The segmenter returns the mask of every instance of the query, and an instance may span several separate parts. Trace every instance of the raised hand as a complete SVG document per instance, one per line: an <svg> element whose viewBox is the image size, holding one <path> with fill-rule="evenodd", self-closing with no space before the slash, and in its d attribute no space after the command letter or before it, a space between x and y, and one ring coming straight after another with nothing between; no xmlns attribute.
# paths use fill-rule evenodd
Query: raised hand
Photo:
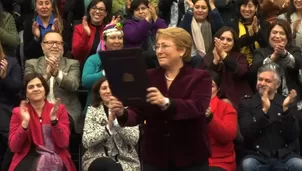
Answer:
<svg viewBox="0 0 302 171"><path fill-rule="evenodd" d="M295 96L296 98L297 94L295 90L291 90L287 97L286 98L283 102L283 106L282 104L283 108L283 110L284 112L288 110L288 106L295 101Z"/></svg>
<svg viewBox="0 0 302 171"><path fill-rule="evenodd" d="M121 16L120 15L118 16L117 17L113 16L111 21L110 24L111 25L115 25L121 20Z"/></svg>
<svg viewBox="0 0 302 171"><path fill-rule="evenodd" d="M5 58L1 60L0 63L0 78L3 79L6 77L7 73L7 69L8 63L6 59Z"/></svg>
<svg viewBox="0 0 302 171"><path fill-rule="evenodd" d="M258 25L259 23L258 24L258 19L256 15L255 17L254 15L252 24L253 34L254 34L258 33L259 29Z"/></svg>
<svg viewBox="0 0 302 171"><path fill-rule="evenodd" d="M56 119L57 118L56 114L57 116L57 112L59 108L59 107L61 104L61 100L58 98L57 98L52 109L51 108L50 117L51 121Z"/></svg>
<svg viewBox="0 0 302 171"><path fill-rule="evenodd" d="M270 101L268 94L268 90L265 88L263 91L262 95L261 96L262 106L262 110L265 112L263 113L267 113L269 109L271 104Z"/></svg>
<svg viewBox="0 0 302 171"><path fill-rule="evenodd" d="M109 104L109 108L112 113L116 115L114 116L118 116L118 117L123 115L124 113L124 107L122 103L122 102L119 101L116 97L112 96L110 98Z"/></svg>
<svg viewBox="0 0 302 171"><path fill-rule="evenodd" d="M60 27L59 19L57 18L55 18L53 24L51 28L52 31L59 31L59 25Z"/></svg>
<svg viewBox="0 0 302 171"><path fill-rule="evenodd" d="M24 100L22 100L20 104L20 113L22 121L22 127L26 129L28 126L30 119L30 115L28 111L27 104L28 103Z"/></svg>
<svg viewBox="0 0 302 171"><path fill-rule="evenodd" d="M39 25L35 20L32 25L32 32L35 39L38 40L40 37L40 30Z"/></svg>
<svg viewBox="0 0 302 171"><path fill-rule="evenodd" d="M84 16L82 20L82 25L85 33L89 36L90 36L91 32L90 28L87 21L87 16Z"/></svg>
<svg viewBox="0 0 302 171"><path fill-rule="evenodd" d="M220 39L219 38L215 38L214 40L215 44L215 47L218 55L220 56L221 60L225 59L225 58L227 55L228 54L224 51L222 43Z"/></svg>
<svg viewBox="0 0 302 171"><path fill-rule="evenodd" d="M149 2L149 6L148 4L150 14L154 22L158 19L157 13L154 5L150 3Z"/></svg>
<svg viewBox="0 0 302 171"><path fill-rule="evenodd" d="M46 59L47 65L50 66L50 75L55 76L57 75L59 68L59 62L58 58L54 57L49 57L47 58Z"/></svg>
<svg viewBox="0 0 302 171"><path fill-rule="evenodd" d="M285 46L286 46L284 41L283 41L275 47L274 50L275 53L283 56L284 54L285 56L286 52Z"/></svg>
<svg viewBox="0 0 302 171"><path fill-rule="evenodd" d="M156 105L157 105L162 108L164 108L166 104L165 102L165 98L159 90L155 87L151 87L147 89L147 99L146 101L151 104Z"/></svg>
<svg viewBox="0 0 302 171"><path fill-rule="evenodd" d="M194 5L192 1L193 0L185 0L185 1L189 7L189 8L193 8L194 6Z"/></svg>
<svg viewBox="0 0 302 171"><path fill-rule="evenodd" d="M213 58L213 63L216 65L221 62L221 59L217 52L216 46L213 51L213 56L214 60Z"/></svg>
<svg viewBox="0 0 302 171"><path fill-rule="evenodd" d="M131 0L126 0L126 8L129 9L131 8Z"/></svg>

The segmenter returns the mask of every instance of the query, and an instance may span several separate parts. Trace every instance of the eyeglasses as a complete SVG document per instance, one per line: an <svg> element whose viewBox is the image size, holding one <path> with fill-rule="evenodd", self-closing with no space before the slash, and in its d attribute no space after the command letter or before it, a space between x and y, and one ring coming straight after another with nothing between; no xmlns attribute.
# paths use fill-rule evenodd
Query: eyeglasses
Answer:
<svg viewBox="0 0 302 171"><path fill-rule="evenodd" d="M46 46L50 47L54 46L55 43L58 47L62 47L64 44L64 42L58 41L44 41L43 44L48 45Z"/></svg>
<svg viewBox="0 0 302 171"><path fill-rule="evenodd" d="M94 11L94 12L98 11L102 12L102 13L106 11L106 8L102 7L98 8L97 6L94 6L90 9Z"/></svg>
<svg viewBox="0 0 302 171"><path fill-rule="evenodd" d="M160 50L158 49L165 50L173 46L175 44L170 45L166 45L165 44L161 45L155 45L154 48L156 50Z"/></svg>

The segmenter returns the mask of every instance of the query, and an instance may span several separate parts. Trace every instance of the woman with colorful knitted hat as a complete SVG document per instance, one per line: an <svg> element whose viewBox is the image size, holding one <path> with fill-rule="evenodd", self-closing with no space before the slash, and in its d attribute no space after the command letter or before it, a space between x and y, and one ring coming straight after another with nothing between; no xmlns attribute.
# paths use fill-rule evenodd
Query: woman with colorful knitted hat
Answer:
<svg viewBox="0 0 302 171"><path fill-rule="evenodd" d="M82 77L82 85L89 91L88 94L86 106L86 107L83 114L87 113L85 112L87 107L90 103L91 90L94 83L100 78L105 75L104 74L100 57L98 53L95 54L90 56L86 61L84 65ZM121 24L119 22L120 18L118 17L113 17L111 23L109 24L105 27L102 35L102 39L100 44L101 50L115 50L122 49L124 45L123 37L124 35L123 33Z"/></svg>

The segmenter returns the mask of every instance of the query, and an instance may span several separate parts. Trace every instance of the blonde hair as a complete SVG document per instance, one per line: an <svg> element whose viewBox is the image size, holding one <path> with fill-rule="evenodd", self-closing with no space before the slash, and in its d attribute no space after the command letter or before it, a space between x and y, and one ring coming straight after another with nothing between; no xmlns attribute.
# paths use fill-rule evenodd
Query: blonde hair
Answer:
<svg viewBox="0 0 302 171"><path fill-rule="evenodd" d="M171 27L164 29L160 29L157 31L156 38L156 42L158 41L159 37L164 37L172 39L178 49L184 49L185 51L185 52L182 57L182 60L186 62L189 62L191 59L192 40L192 38L190 34L188 32L181 28L175 27Z"/></svg>

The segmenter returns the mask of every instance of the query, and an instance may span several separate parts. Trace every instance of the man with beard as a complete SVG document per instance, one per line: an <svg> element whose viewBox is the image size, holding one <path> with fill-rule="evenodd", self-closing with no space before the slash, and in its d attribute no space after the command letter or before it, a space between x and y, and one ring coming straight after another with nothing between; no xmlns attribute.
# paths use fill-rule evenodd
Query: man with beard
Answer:
<svg viewBox="0 0 302 171"><path fill-rule="evenodd" d="M242 163L243 171L255 171L262 169L266 171L282 169L289 171L297 171L302 170L302 161L299 155L299 140L298 138L300 134L299 124L296 116L298 111L294 101L296 94L296 90L291 90L289 94L286 98L276 93L281 82L280 73L280 69L278 65L274 63L271 63L264 65L258 70L257 81L257 85L256 87L258 92L254 95L244 97L239 106L238 112L240 129L244 139L244 144L246 152L246 155L243 159Z"/></svg>
<svg viewBox="0 0 302 171"><path fill-rule="evenodd" d="M26 61L25 66L24 75L35 72L42 74L48 83L50 90L48 95L47 100L54 103L56 98L60 98L62 102L66 107L68 114L72 117L75 124L77 123L81 113L81 105L77 96L77 91L79 87L80 83L80 66L79 61L73 59L69 59L63 56L64 52L63 44L64 44L62 36L58 32L54 31L48 31L44 36L41 43L42 49L44 54L45 55L37 59L31 59ZM75 125L76 132L79 132L77 125Z"/></svg>

